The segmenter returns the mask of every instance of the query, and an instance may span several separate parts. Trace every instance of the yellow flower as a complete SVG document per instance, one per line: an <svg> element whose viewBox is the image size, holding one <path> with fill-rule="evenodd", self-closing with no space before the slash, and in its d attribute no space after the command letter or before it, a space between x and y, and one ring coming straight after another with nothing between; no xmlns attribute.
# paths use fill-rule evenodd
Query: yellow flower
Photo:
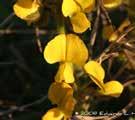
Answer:
<svg viewBox="0 0 135 120"><path fill-rule="evenodd" d="M102 94L107 95L109 95L113 97L119 97L123 90L123 85L117 81L116 80L112 80L104 84L104 90L101 89L99 92Z"/></svg>
<svg viewBox="0 0 135 120"><path fill-rule="evenodd" d="M103 80L105 76L105 72L103 68L98 62L94 61L90 61L84 65L84 68L86 72L90 77L92 81L93 79L93 83L94 81L100 88L101 89L100 92L101 93L105 95L109 95L114 97L118 97L122 92L123 91L123 87L122 84L117 81L113 80L110 81L106 83L103 82Z"/></svg>
<svg viewBox="0 0 135 120"><path fill-rule="evenodd" d="M68 84L63 82L64 83L59 83L56 82L52 83L52 84L49 89L49 93L48 94L49 98L53 104L57 104L57 107L51 109L43 116L42 120L61 120L63 117L64 119L65 120L71 116L76 102L74 98L73 97L73 91L72 87Z"/></svg>
<svg viewBox="0 0 135 120"><path fill-rule="evenodd" d="M69 17L71 21L71 23L73 27L74 32L79 33L81 33L85 31L89 28L91 27L90 21L87 18L85 14L86 13L87 13L93 10L93 9L95 5L95 0L63 0L62 7L62 12L65 17ZM69 6L70 4L70 8Z"/></svg>
<svg viewBox="0 0 135 120"><path fill-rule="evenodd" d="M69 84L62 82L63 83L53 82L50 87L48 93L48 97L54 105L55 104L56 104L60 106L62 103L63 105L63 102L67 101L68 98L72 96L73 96L73 89L72 88Z"/></svg>
<svg viewBox="0 0 135 120"><path fill-rule="evenodd" d="M122 4L122 1L124 0L103 0L104 7L110 9L115 8Z"/></svg>
<svg viewBox="0 0 135 120"><path fill-rule="evenodd" d="M74 70L74 64L79 66L83 66L85 63L88 57L88 52L86 47L82 40L76 35L72 34L66 34L68 35L62 34L60 34L50 41L45 48L44 53L44 57L48 63L52 64L58 62L60 62L60 65L57 73L55 77L55 80L58 82L66 81L64 82L68 83L72 83L74 82L74 78L73 74Z"/></svg>
<svg viewBox="0 0 135 120"><path fill-rule="evenodd" d="M42 120L62 120L63 116L64 118L64 113L58 108L53 108L49 110L42 118ZM66 119L66 116L65 117Z"/></svg>
<svg viewBox="0 0 135 120"><path fill-rule="evenodd" d="M74 32L79 33L81 33L85 31L89 28L90 28L91 24L84 13L83 12L79 12L75 14L70 18L70 19Z"/></svg>
<svg viewBox="0 0 135 120"><path fill-rule="evenodd" d="M102 90L103 86L103 80L105 76L105 72L101 65L95 61L90 61L84 65L85 72L86 71L89 75L90 77Z"/></svg>
<svg viewBox="0 0 135 120"><path fill-rule="evenodd" d="M40 16L39 10L40 6L38 2L38 0L26 0L28 1L24 0L16 0L18 1L14 4L13 8L14 12L16 15L17 16L20 18L29 22L32 22L38 20Z"/></svg>

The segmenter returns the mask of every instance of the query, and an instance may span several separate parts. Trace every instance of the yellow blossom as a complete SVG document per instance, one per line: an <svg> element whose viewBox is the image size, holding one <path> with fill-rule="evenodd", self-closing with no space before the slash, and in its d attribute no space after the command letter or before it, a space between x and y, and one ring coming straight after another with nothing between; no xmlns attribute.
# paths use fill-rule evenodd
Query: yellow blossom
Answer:
<svg viewBox="0 0 135 120"><path fill-rule="evenodd" d="M75 14L70 18L73 29L75 32L80 33L83 31L86 31L88 28L89 26L90 28L91 24L84 13L83 12L79 12ZM80 20L80 18L81 18L81 19Z"/></svg>
<svg viewBox="0 0 135 120"><path fill-rule="evenodd" d="M105 76L105 72L101 65L95 61L90 61L84 65L84 67L85 71L89 74L91 79L102 89L103 87L103 80Z"/></svg>
<svg viewBox="0 0 135 120"><path fill-rule="evenodd" d="M88 52L86 47L82 40L76 35L72 34L66 34L68 35L62 34L60 34L50 41L45 48L44 53L44 57L48 63L52 64L58 62L60 62L60 66L57 73L55 77L55 79L57 82L61 82L64 81L68 83L72 83L74 82L74 78L73 74L74 70L74 64L79 66L83 66L85 63L88 57Z"/></svg>
<svg viewBox="0 0 135 120"><path fill-rule="evenodd" d="M73 91L72 87L68 84L63 82L61 83L54 82L54 84L53 82L51 86L50 86L48 94L49 98L53 104L57 104L57 107L51 109L43 116L42 120L61 120L63 117L64 119L65 120L71 116L74 109L74 107L76 103L75 99L73 97Z"/></svg>
<svg viewBox="0 0 135 120"><path fill-rule="evenodd" d="M18 1L14 4L13 8L15 15L24 20L29 21L27 22L32 22L38 20L40 16L39 10L40 6L38 2L38 0L26 0L28 1L24 0L16 0Z"/></svg>
<svg viewBox="0 0 135 120"><path fill-rule="evenodd" d="M55 81L58 82L62 82L64 79L66 83L73 83L74 81L74 77L73 64L70 62L66 62L64 63L60 63L60 65L57 73L55 77Z"/></svg>
<svg viewBox="0 0 135 120"><path fill-rule="evenodd" d="M101 89L99 92L105 95L109 95L115 97L120 97L118 96L122 93L123 89L122 83L121 85L118 81L114 80L112 80L104 84L104 90Z"/></svg>
<svg viewBox="0 0 135 120"><path fill-rule="evenodd" d="M67 117L59 108L55 107L57 108L53 108L47 111L47 112L42 118L42 120L62 120L64 117L64 120L66 120Z"/></svg>
<svg viewBox="0 0 135 120"><path fill-rule="evenodd" d="M58 107L60 106L51 109L47 111L47 112L42 118L42 120L65 120L69 119L72 115L73 110L76 102L75 101L73 97L71 97L67 100L69 101L66 101L64 106Z"/></svg>
<svg viewBox="0 0 135 120"><path fill-rule="evenodd" d="M73 96L73 91L72 87L68 84L63 82L61 83L56 82L52 83L49 89L48 93L48 97L51 101L54 105L55 104L59 105L63 103L63 100L64 102L68 100L67 99L71 96Z"/></svg>
<svg viewBox="0 0 135 120"><path fill-rule="evenodd" d="M122 1L124 0L103 0L104 7L110 9L115 8L122 4Z"/></svg>
<svg viewBox="0 0 135 120"><path fill-rule="evenodd" d="M122 93L123 89L123 85L117 81L116 80L112 80L106 83L103 82L103 80L105 76L105 72L103 68L98 62L94 61L90 61L84 65L84 70L85 68L86 73L88 73L91 79L91 81L92 79L94 83L95 82L100 88L101 89L100 92L101 93L105 95L109 95L115 97L117 97Z"/></svg>
<svg viewBox="0 0 135 120"><path fill-rule="evenodd" d="M85 14L86 13L91 12L93 9L95 5L95 0L63 0L62 7L62 12L65 17L69 17L72 25L73 27L74 32L79 33L81 33L85 31L89 28L91 27L91 23L90 22L87 18ZM71 7L68 6L70 5Z"/></svg>

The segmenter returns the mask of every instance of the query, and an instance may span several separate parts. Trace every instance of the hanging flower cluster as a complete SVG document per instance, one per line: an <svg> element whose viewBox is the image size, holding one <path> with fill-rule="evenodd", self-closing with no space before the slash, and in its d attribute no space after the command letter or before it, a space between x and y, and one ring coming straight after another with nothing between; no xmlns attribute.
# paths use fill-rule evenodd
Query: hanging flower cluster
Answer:
<svg viewBox="0 0 135 120"><path fill-rule="evenodd" d="M62 12L65 17L69 17L72 25L73 27L74 32L79 33L81 33L85 31L89 28L91 27L90 21L87 18L85 14L86 13L88 13L92 11L95 5L95 0L63 0L62 7ZM71 6L73 7L69 7L69 5Z"/></svg>
<svg viewBox="0 0 135 120"><path fill-rule="evenodd" d="M91 80L100 88L96 91L101 94L116 97L120 96L123 90L123 85L119 82L115 80L109 80L109 82L104 82L105 75L105 71L101 64L95 60L91 60L91 56L89 56L88 52L89 52L85 44L81 38L77 35L75 33L82 33L86 31L88 28L91 29L91 23L87 16L87 14L91 12L95 9L96 1L94 0L63 0L61 4L61 6L63 17L68 17L70 20L74 33L60 33L51 40L48 43L45 47L44 52L44 57L46 61L50 64L59 63L59 67L57 72L54 78L54 81L49 88L48 97L52 103L53 104L57 105L57 106L51 109L43 116L42 120L62 120L60 119L66 120L70 118L71 117L74 110L75 105L77 101L74 96L74 87L73 87L76 82L76 71L78 68L85 73L84 74L89 76L90 80ZM33 22L37 21L40 17L41 1L37 0L17 0L13 7L15 14L20 18L28 22ZM114 8L118 6L122 3L122 0L103 0L103 4L105 8L110 9Z"/></svg>
<svg viewBox="0 0 135 120"><path fill-rule="evenodd" d="M69 119L72 114L72 112L74 109L75 104L76 102L74 98L73 97L73 91L72 87L68 84L64 82L58 83L59 82L56 82L52 83L52 84L49 89L48 96L52 103L57 105L57 107L51 109L43 116L43 120L61 120L63 117L64 119L65 120Z"/></svg>

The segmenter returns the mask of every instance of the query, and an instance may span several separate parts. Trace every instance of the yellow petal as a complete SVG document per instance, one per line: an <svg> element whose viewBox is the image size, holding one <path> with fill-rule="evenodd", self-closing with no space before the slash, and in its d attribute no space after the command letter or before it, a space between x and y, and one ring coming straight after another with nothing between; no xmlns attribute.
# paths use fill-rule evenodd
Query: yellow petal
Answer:
<svg viewBox="0 0 135 120"><path fill-rule="evenodd" d="M44 53L44 57L48 63L52 64L58 62L64 61L65 60L66 50L66 38L65 34L61 34L57 36L55 38L49 42L45 48Z"/></svg>
<svg viewBox="0 0 135 120"><path fill-rule="evenodd" d="M65 17L69 16L70 17L74 14L80 11L81 9L79 6L79 4L78 6L74 0L63 0L62 7L62 12ZM70 6L70 7L69 8L69 6Z"/></svg>
<svg viewBox="0 0 135 120"><path fill-rule="evenodd" d="M99 92L105 95L109 95L113 97L119 97L123 90L123 86L120 82L113 80L114 81L110 81L104 84L104 91L102 90Z"/></svg>
<svg viewBox="0 0 135 120"><path fill-rule="evenodd" d="M55 77L55 81L58 82L63 82L63 81L67 83L73 83L74 81L74 77L73 73L74 75L73 71L74 73L73 68L73 64L69 62L64 62L66 63L61 63L59 67L58 71Z"/></svg>
<svg viewBox="0 0 135 120"><path fill-rule="evenodd" d="M14 12L16 15L17 16L22 19L28 21L34 21L38 20L40 16L39 9L40 6L39 5L36 1L37 0L32 1L34 0L26 0L28 1L24 0L19 0L14 4L13 8Z"/></svg>
<svg viewBox="0 0 135 120"><path fill-rule="evenodd" d="M66 61L71 62L75 64L80 66L84 65L86 61L88 58L88 51L85 45L81 39L76 35L72 34L69 34L65 37L67 37L67 48Z"/></svg>
<svg viewBox="0 0 135 120"><path fill-rule="evenodd" d="M122 0L103 0L104 6L109 9L111 9L117 7L121 4L122 4Z"/></svg>
<svg viewBox="0 0 135 120"><path fill-rule="evenodd" d="M68 116L71 116L75 106L76 102L76 101L72 96L70 97L69 97L65 100L64 101L61 105L61 106L58 107Z"/></svg>
<svg viewBox="0 0 135 120"><path fill-rule="evenodd" d="M62 103L66 101L66 99L72 96L73 96L73 91L72 87L68 84L63 82L64 83L59 83L55 82L53 83L52 83L49 89L48 94L48 98L50 99L53 104L58 104L56 105L61 106Z"/></svg>
<svg viewBox="0 0 135 120"><path fill-rule="evenodd" d="M75 14L70 18L71 22L71 23L73 27L74 32L78 33L82 33L86 31L87 29L91 27L90 21L89 21L86 16L83 12L79 12Z"/></svg>
<svg viewBox="0 0 135 120"><path fill-rule="evenodd" d="M113 42L117 40L119 36L119 35L118 31L115 31L114 34L113 32L109 38L109 42Z"/></svg>
<svg viewBox="0 0 135 120"><path fill-rule="evenodd" d="M42 118L42 120L62 120L63 116L64 118L64 113L58 108L53 108L49 110Z"/></svg>
<svg viewBox="0 0 135 120"><path fill-rule="evenodd" d="M74 81L74 77L73 68L73 64L68 62L69 63L65 63L66 65L65 64L64 74L65 82L68 83L73 83Z"/></svg>
<svg viewBox="0 0 135 120"><path fill-rule="evenodd" d="M80 5L82 10L84 11L82 12L88 12L92 11L95 5L95 0L76 0L76 2Z"/></svg>
<svg viewBox="0 0 135 120"><path fill-rule="evenodd" d="M102 89L103 89L103 80L105 76L105 72L103 68L98 62L94 61L89 61L89 62L85 64L84 68L87 74L88 73L89 74L91 79Z"/></svg>

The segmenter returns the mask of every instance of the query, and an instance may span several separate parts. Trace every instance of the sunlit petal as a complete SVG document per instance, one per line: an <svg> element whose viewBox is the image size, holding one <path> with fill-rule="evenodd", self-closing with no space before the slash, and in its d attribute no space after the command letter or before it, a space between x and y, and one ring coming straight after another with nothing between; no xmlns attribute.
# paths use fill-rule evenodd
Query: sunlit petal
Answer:
<svg viewBox="0 0 135 120"><path fill-rule="evenodd" d="M80 12L79 12L75 14L70 18L71 22L71 23L73 27L74 32L78 33L82 33L87 30L87 29L91 27L90 21L89 21L84 13Z"/></svg>
<svg viewBox="0 0 135 120"><path fill-rule="evenodd" d="M113 80L114 81L110 81L104 84L104 91L102 90L99 92L105 95L109 95L115 97L119 97L123 90L123 86L120 82Z"/></svg>
<svg viewBox="0 0 135 120"><path fill-rule="evenodd" d="M58 82L63 82L63 81L67 83L73 83L74 81L74 77L73 73L74 75L73 70L73 64L69 62L64 62L66 63L61 63L59 67L58 71L55 77L55 81Z"/></svg>
<svg viewBox="0 0 135 120"><path fill-rule="evenodd" d="M124 0L103 0L104 6L109 9L111 9L117 7L121 4L122 4L122 1Z"/></svg>
<svg viewBox="0 0 135 120"><path fill-rule="evenodd" d="M44 53L44 57L48 63L52 64L58 62L65 61L66 49L66 38L65 34L61 34L57 36L48 43L45 48Z"/></svg>
<svg viewBox="0 0 135 120"><path fill-rule="evenodd" d="M48 110L46 114L42 117L42 120L62 120L63 116L64 118L64 113L58 108L53 108L49 110Z"/></svg>
<svg viewBox="0 0 135 120"><path fill-rule="evenodd" d="M87 12L89 12L93 10L95 5L95 0L74 0L81 6L82 10L82 11Z"/></svg>
<svg viewBox="0 0 135 120"><path fill-rule="evenodd" d="M73 0L63 0L62 7L62 12L65 17L69 16L70 17L81 10L80 6L76 4L77 3ZM70 7L69 8L69 6L70 6Z"/></svg>
<svg viewBox="0 0 135 120"><path fill-rule="evenodd" d="M98 62L94 61L88 61L90 62L86 63L84 67L85 71L89 74L91 79L102 89L103 89L103 80L105 76L105 72L103 68Z"/></svg>
<svg viewBox="0 0 135 120"><path fill-rule="evenodd" d="M76 35L72 34L69 34L65 37L67 37L67 45L66 60L69 62L71 62L75 64L80 66L84 65L84 64L88 58L88 51L85 45L81 39Z"/></svg>
<svg viewBox="0 0 135 120"><path fill-rule="evenodd" d="M32 1L34 0L26 0L28 1L24 0L19 0L14 4L13 9L16 15L17 16L22 19L28 21L34 21L38 20L38 19L40 16L39 10L40 6L36 1L37 0Z"/></svg>

